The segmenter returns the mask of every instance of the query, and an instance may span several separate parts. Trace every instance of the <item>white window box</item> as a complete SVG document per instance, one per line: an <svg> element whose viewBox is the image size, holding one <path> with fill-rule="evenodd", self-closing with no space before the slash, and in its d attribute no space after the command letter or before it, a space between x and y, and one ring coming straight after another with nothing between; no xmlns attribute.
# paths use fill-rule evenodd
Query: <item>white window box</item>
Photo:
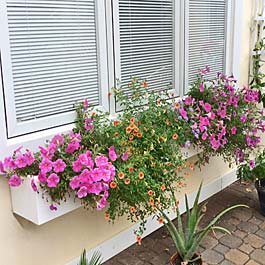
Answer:
<svg viewBox="0 0 265 265"><path fill-rule="evenodd" d="M72 211L82 206L78 198L67 198L66 202L62 201L60 205L56 204L58 210L54 211L50 210L51 200L48 194L43 194L41 188L38 187L39 193L33 191L31 185L31 178L26 178L20 187L11 187L12 208L14 213L38 225L43 224L56 218ZM183 154L186 159L195 155L199 153L199 149L189 148L183 148L182 151Z"/></svg>

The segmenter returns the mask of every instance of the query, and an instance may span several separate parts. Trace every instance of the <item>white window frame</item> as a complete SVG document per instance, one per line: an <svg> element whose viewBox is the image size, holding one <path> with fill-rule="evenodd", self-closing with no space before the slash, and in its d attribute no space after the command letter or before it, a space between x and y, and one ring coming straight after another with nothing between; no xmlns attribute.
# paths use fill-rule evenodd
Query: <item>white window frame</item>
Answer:
<svg viewBox="0 0 265 265"><path fill-rule="evenodd" d="M73 124L66 125L43 130L35 132L12 138L8 137L7 126L7 121L4 98L2 71L1 69L0 76L0 156L0 160L6 156L11 155L15 148L22 145L34 151L38 149L38 146L44 144L46 140L58 133L63 133L68 131L73 128ZM98 8L100 11L100 16L97 16L97 20L102 30L100 31L101 57L103 64L100 68L100 70L104 77L101 81L101 86L105 88L106 92L110 88L115 86L115 69L113 33L112 0L96 0ZM227 17L228 21L227 24L229 25L227 37L227 47L226 54L227 58L226 63L226 73L233 73L237 79L240 79L239 73L240 67L241 36L242 30L243 4L241 0L228 0L230 1ZM102 98L107 106L108 104L111 116L115 115L115 102L113 96L109 97L102 94ZM180 3L181 14L179 19L181 27L180 35L182 40L184 39L184 16L185 12L184 7L184 1L175 1ZM180 85L180 89L184 90L185 77L184 79L185 70L184 67L180 67L179 75ZM184 62L184 49L185 51L184 41L180 41L179 50L178 54L180 62ZM5 1L0 1L0 27L3 27L3 9L5 5ZM2 37L1 39L0 54L2 62L1 67L3 66L3 57L8 56L2 44Z"/></svg>
<svg viewBox="0 0 265 265"><path fill-rule="evenodd" d="M0 15L1 19L0 28L1 33L0 44L0 48L2 52L2 60L3 82L4 90L6 119L8 134L8 138L20 136L25 134L71 123L75 120L75 111L70 111L65 113L52 115L47 117L40 118L33 120L18 122L16 118L15 100L14 93L12 75L12 67L10 47L8 28L8 24L6 0L2 0L0 7ZM107 97L109 84L108 81L107 69L106 34L105 9L104 0L95 0L96 30L96 36L98 60L99 100L100 104L96 107L106 111L109 111L109 102Z"/></svg>

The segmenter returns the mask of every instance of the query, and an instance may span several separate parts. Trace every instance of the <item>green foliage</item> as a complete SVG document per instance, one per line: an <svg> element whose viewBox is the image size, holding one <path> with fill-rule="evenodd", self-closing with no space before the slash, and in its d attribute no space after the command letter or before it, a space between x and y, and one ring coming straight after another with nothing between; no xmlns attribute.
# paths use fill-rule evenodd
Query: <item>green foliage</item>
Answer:
<svg viewBox="0 0 265 265"><path fill-rule="evenodd" d="M218 214L210 223L203 228L199 228L200 222L206 210L206 205L199 206L199 199L202 186L202 182L196 196L192 209L190 210L187 197L185 194L186 213L187 217L186 223L186 227L184 227L184 224L181 218L180 212L178 207L176 208L177 220L177 226L175 226L173 222L163 210L159 210L161 215L165 219L164 223L170 234L175 245L176 249L184 264L188 264L194 262L201 257L193 258L203 238L207 235L210 230L218 230L229 234L230 232L225 228L215 225L219 219L228 212L236 208L241 207L248 207L244 205L235 205L226 209Z"/></svg>
<svg viewBox="0 0 265 265"><path fill-rule="evenodd" d="M82 253L80 257L80 261L79 261L78 265L100 265L102 264L102 260L101 253L96 251L97 252L94 252L89 262L86 256L86 252L85 248L84 251Z"/></svg>

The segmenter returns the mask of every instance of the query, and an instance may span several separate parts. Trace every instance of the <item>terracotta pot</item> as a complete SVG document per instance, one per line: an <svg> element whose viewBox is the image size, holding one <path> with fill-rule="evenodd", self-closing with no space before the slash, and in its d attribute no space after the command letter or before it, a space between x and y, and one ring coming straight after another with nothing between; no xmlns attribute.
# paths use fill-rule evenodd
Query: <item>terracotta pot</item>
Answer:
<svg viewBox="0 0 265 265"><path fill-rule="evenodd" d="M178 254L179 253L176 253L172 255L170 261L170 265L176 265L176 262L175 264L176 260L178 260L180 258ZM201 258L196 261L196 265L202 265L202 260ZM196 253L195 253L193 257L193 258L200 257L200 255Z"/></svg>
<svg viewBox="0 0 265 265"><path fill-rule="evenodd" d="M260 210L262 215L265 216L265 179L261 179L263 180L257 181L255 182L255 186L257 190L260 204Z"/></svg>

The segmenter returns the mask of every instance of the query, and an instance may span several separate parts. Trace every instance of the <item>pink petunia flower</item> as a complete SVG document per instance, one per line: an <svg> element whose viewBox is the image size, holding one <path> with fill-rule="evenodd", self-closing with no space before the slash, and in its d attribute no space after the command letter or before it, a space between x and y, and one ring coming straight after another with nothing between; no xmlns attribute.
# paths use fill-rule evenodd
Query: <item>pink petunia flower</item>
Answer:
<svg viewBox="0 0 265 265"><path fill-rule="evenodd" d="M250 160L249 163L250 170L251 168L252 170L255 166L255 161L254 160Z"/></svg>
<svg viewBox="0 0 265 265"><path fill-rule="evenodd" d="M32 165L34 163L35 159L35 158L32 152L28 151L27 151L24 155L25 158L28 166Z"/></svg>
<svg viewBox="0 0 265 265"><path fill-rule="evenodd" d="M74 172L80 172L83 166L81 162L79 161L81 160L77 160L72 163L72 167Z"/></svg>
<svg viewBox="0 0 265 265"><path fill-rule="evenodd" d="M192 98L193 97L189 96L187 97L186 97L184 102L186 106L187 105L191 105L192 103Z"/></svg>
<svg viewBox="0 0 265 265"><path fill-rule="evenodd" d="M38 175L38 179L41 184L45 184L47 180L46 174L42 172L41 171Z"/></svg>
<svg viewBox="0 0 265 265"><path fill-rule="evenodd" d="M61 159L57 159L54 163L53 161L53 166L54 172L59 173L59 172L63 172L66 166L65 162Z"/></svg>
<svg viewBox="0 0 265 265"><path fill-rule="evenodd" d="M15 163L18 168L23 168L27 166L27 159L23 156L25 155L20 155L16 158Z"/></svg>
<svg viewBox="0 0 265 265"><path fill-rule="evenodd" d="M89 104L88 105L88 100L86 99L84 99L84 103L83 104L85 112L88 108Z"/></svg>
<svg viewBox="0 0 265 265"><path fill-rule="evenodd" d="M47 178L47 186L50 188L56 187L60 180L60 178L57 174L53 173Z"/></svg>
<svg viewBox="0 0 265 265"><path fill-rule="evenodd" d="M108 158L106 156L102 155L98 156L95 158L96 166L99 167L104 167L108 165Z"/></svg>
<svg viewBox="0 0 265 265"><path fill-rule="evenodd" d="M77 188L79 188L80 184L80 181L79 176L74 176L71 180L69 184L69 185L73 191L74 190Z"/></svg>
<svg viewBox="0 0 265 265"><path fill-rule="evenodd" d="M31 186L34 192L35 192L39 191L37 190L37 186L33 177L31 180Z"/></svg>
<svg viewBox="0 0 265 265"><path fill-rule="evenodd" d="M69 143L67 147L66 148L66 153L72 154L73 152L74 154L74 151L78 150L80 146L79 142L76 141L74 142Z"/></svg>
<svg viewBox="0 0 265 265"><path fill-rule="evenodd" d="M109 156L110 160L115 161L117 160L117 155L115 151L114 150L110 150L109 152Z"/></svg>
<svg viewBox="0 0 265 265"><path fill-rule="evenodd" d="M231 129L231 134L234 135L237 133L237 129L236 126L233 126Z"/></svg>
<svg viewBox="0 0 265 265"><path fill-rule="evenodd" d="M4 173L4 166L2 161L0 161L0 173Z"/></svg>
<svg viewBox="0 0 265 265"><path fill-rule="evenodd" d="M53 204L51 204L49 208L51 209L49 210L56 211L57 210L57 206Z"/></svg>
<svg viewBox="0 0 265 265"><path fill-rule="evenodd" d="M208 137L208 133L205 131L202 135L202 139L204 142L207 138Z"/></svg>
<svg viewBox="0 0 265 265"><path fill-rule="evenodd" d="M88 192L87 187L84 186L80 187L80 188L77 193L78 198L83 198L87 196Z"/></svg>
<svg viewBox="0 0 265 265"><path fill-rule="evenodd" d="M46 173L51 171L52 169L53 164L49 159L45 158L44 158L39 165L39 170L40 168L41 172L45 174Z"/></svg>
<svg viewBox="0 0 265 265"><path fill-rule="evenodd" d="M205 111L209 113L210 111L211 113L211 110L212 106L208 103L205 103L203 107Z"/></svg>
<svg viewBox="0 0 265 265"><path fill-rule="evenodd" d="M124 161L127 161L129 156L129 154L130 153L126 152L122 155L121 159Z"/></svg>
<svg viewBox="0 0 265 265"><path fill-rule="evenodd" d="M21 185L22 183L22 179L17 175L12 175L9 179L8 184L12 187L17 187Z"/></svg>
<svg viewBox="0 0 265 265"><path fill-rule="evenodd" d="M204 91L204 85L205 84L201 83L199 88L201 93L205 92Z"/></svg>
<svg viewBox="0 0 265 265"><path fill-rule="evenodd" d="M79 160L82 165L87 165L88 161L88 158L86 154L82 154L79 156Z"/></svg>
<svg viewBox="0 0 265 265"><path fill-rule="evenodd" d="M57 147L63 145L64 141L64 137L60 134L55 135L53 138L52 137L51 143L55 144Z"/></svg>

